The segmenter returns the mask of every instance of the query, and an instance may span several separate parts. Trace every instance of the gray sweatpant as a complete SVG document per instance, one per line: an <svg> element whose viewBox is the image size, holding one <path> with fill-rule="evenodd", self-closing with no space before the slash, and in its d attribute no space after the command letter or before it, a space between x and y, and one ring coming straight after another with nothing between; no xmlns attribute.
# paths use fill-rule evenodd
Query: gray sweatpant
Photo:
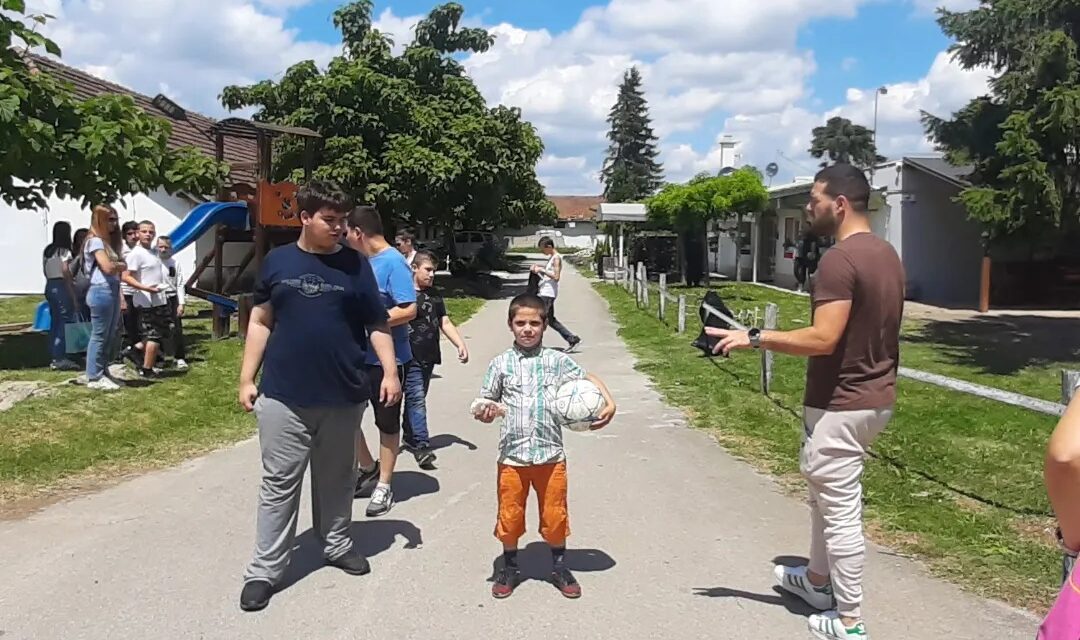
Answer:
<svg viewBox="0 0 1080 640"><path fill-rule="evenodd" d="M260 396L255 403L263 468L258 505L256 545L253 559L245 572L244 581L265 580L275 585L281 582L290 559L297 522L304 472L310 460L313 531L324 542L324 556L331 560L342 556L352 548L350 533L355 477L354 435L363 413L365 404L341 407L306 408L292 407L273 399Z"/></svg>
<svg viewBox="0 0 1080 640"><path fill-rule="evenodd" d="M865 543L862 518L862 476L867 449L892 418L892 407L877 410L829 411L804 407L804 439L800 462L801 471L808 483L811 514L811 548L808 568L816 574L830 576L839 614L857 618L861 616L863 566L865 561Z"/></svg>

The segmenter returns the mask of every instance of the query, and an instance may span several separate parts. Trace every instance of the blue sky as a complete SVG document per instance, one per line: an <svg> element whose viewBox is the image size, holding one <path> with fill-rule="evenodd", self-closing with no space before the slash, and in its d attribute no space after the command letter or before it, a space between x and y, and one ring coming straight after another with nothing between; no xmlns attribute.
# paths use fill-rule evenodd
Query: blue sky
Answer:
<svg viewBox="0 0 1080 640"><path fill-rule="evenodd" d="M986 72L960 69L944 52L950 45L935 22L933 7L941 3L959 11L970 8L976 0L685 0L549 0L543 3L518 0L464 1L468 25L489 28L497 37L490 52L466 58L464 63L489 102L517 106L541 133L547 152L537 171L550 193L596 194L600 187L596 177L605 149L606 116L622 73L632 64L641 68L668 179L678 180L728 164L779 162L781 182L814 170L807 152L811 128L838 114L870 127L873 122L874 89L885 84L889 94L880 99L879 148L887 156L932 152L919 125L920 109L947 114L985 90ZM218 117L225 113L216 99L222 86L277 77L292 64L309 58L323 64L340 51L340 40L329 17L342 0L30 0L30 5L58 16L48 29L63 47L66 62L148 94L163 92L187 107ZM432 0L377 0L376 25L402 44L411 39L410 27L436 3ZM729 134L738 142L737 157L720 156L717 138Z"/></svg>

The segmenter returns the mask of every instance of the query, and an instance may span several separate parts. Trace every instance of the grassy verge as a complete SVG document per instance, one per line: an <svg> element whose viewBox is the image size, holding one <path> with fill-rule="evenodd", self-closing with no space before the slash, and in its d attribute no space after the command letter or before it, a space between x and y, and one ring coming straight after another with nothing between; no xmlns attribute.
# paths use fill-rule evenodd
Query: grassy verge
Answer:
<svg viewBox="0 0 1080 640"><path fill-rule="evenodd" d="M1059 557L1047 530L1052 524L1041 476L1043 446L1055 422L1051 417L905 380L901 382L895 420L876 444L864 478L867 517L873 537L880 542L926 560L934 573L952 579L978 593L1041 611L1054 596ZM728 358L707 359L688 346L701 325L691 318L686 336L675 333L673 317L665 324L656 319L655 310L639 310L632 296L618 286L597 284L621 328L620 333L638 360L638 368L649 375L672 403L686 410L694 426L709 429L728 450L789 482L793 490L802 491L797 465L801 428L801 396L804 384L805 361L777 354L771 397L761 395L758 379L760 356L743 352ZM807 325L806 299L749 285L722 285L716 289L735 312L775 300L781 307L780 317L783 330ZM686 290L694 311L700 290Z"/></svg>
<svg viewBox="0 0 1080 640"><path fill-rule="evenodd" d="M218 341L210 340L210 321L205 312L202 317L185 318L185 334L189 343L191 369L187 373L112 394L94 393L80 386L64 383L75 374L49 371L45 337L38 334L0 335L0 381L35 380L50 384L50 394L24 400L0 415L0 515L15 514L45 503L65 490L96 485L124 474L171 465L185 459L246 438L254 432L254 420L237 406L235 391L243 344L237 339ZM456 294L446 300L450 315L460 326L484 304L481 298ZM10 299L0 301L0 315L13 313L10 306L24 303Z"/></svg>
<svg viewBox="0 0 1080 640"><path fill-rule="evenodd" d="M44 298L40 295L27 295L25 296L16 296L0 299L0 325L20 323L31 323L34 319L34 313L37 306Z"/></svg>

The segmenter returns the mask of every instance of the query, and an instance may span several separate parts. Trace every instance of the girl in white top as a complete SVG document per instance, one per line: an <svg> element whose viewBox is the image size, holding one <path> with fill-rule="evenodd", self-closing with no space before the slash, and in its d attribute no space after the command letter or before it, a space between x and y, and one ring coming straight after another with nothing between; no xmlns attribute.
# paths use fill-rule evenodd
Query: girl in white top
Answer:
<svg viewBox="0 0 1080 640"><path fill-rule="evenodd" d="M556 251L554 242L551 238L544 236L539 242L539 246L548 259L544 268L537 265L531 266L531 271L541 276L537 294L545 303L547 307L547 316L548 326L558 332L563 339L568 343L568 351L574 349L582 340L572 332L557 319L555 313L555 301L558 295L559 285L562 273L562 256Z"/></svg>
<svg viewBox="0 0 1080 640"><path fill-rule="evenodd" d="M69 265L72 259L72 235L70 223L61 221L54 224L52 241L43 251L43 272L46 279L45 294L50 313L50 336L49 345L51 362L50 367L55 370L77 370L81 367L67 357L66 325L74 321L75 309L75 296L72 277Z"/></svg>

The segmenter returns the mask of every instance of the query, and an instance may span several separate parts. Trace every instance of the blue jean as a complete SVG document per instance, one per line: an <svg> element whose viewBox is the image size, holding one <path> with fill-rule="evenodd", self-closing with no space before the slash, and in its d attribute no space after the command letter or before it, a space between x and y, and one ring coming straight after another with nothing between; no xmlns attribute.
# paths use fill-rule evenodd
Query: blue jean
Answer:
<svg viewBox="0 0 1080 640"><path fill-rule="evenodd" d="M52 362L57 362L67 358L66 346L65 325L73 320L76 311L65 280L61 278L51 278L46 281L45 295L49 306L50 316L49 349Z"/></svg>
<svg viewBox="0 0 1080 640"><path fill-rule="evenodd" d="M405 365L405 372L403 388L404 403L404 414L403 427L405 443L411 446L428 446L430 438L427 419L426 402L426 397L435 365L412 361Z"/></svg>
<svg viewBox="0 0 1080 640"><path fill-rule="evenodd" d="M119 312L119 298L120 294L119 283L97 283L90 286L87 295L87 304L90 309L92 330L87 351L86 364L86 373L88 381L96 381L106 374L111 348L118 329L117 319Z"/></svg>

